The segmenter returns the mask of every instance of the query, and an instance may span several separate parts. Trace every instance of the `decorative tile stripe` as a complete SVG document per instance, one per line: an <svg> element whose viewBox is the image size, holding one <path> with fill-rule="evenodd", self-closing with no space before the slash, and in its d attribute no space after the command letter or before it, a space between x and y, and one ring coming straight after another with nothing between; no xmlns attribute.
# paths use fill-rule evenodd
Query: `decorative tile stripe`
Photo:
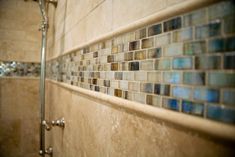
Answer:
<svg viewBox="0 0 235 157"><path fill-rule="evenodd" d="M234 22L235 16L235 6L234 1L222 1L222 2L182 15L168 19L122 35L113 37L113 39L90 45L66 55L57 58L48 62L48 67L47 76L52 79L91 90L146 104L173 110L183 113L228 123L235 123L235 64L235 28Z"/></svg>
<svg viewBox="0 0 235 157"><path fill-rule="evenodd" d="M0 61L0 77L3 76L14 76L21 77L25 76L30 77L28 76L37 77L40 75L40 64L38 63L27 63L23 62L9 61Z"/></svg>

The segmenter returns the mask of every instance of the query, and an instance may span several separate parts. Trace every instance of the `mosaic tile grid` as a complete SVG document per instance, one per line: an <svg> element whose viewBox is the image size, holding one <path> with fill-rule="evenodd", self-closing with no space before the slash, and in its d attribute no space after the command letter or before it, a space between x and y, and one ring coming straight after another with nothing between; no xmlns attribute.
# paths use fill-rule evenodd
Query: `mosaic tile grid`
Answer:
<svg viewBox="0 0 235 157"><path fill-rule="evenodd" d="M51 79L114 96L146 104L164 108L200 117L228 123L235 123L235 64L235 26L232 20L235 16L235 6L234 1L224 1L183 15L182 15L165 20L113 38L109 40L91 45L52 60L47 63L48 69L47 76Z"/></svg>
<svg viewBox="0 0 235 157"><path fill-rule="evenodd" d="M38 63L28 63L12 61L0 61L0 77L3 76L14 76L21 77L25 76L30 77L28 76L37 77L40 75L40 64Z"/></svg>

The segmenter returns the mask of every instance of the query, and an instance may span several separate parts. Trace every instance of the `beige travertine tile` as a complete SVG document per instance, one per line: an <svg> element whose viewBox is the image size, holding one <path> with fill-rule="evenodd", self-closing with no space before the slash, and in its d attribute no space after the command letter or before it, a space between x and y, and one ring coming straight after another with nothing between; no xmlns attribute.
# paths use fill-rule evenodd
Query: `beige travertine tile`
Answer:
<svg viewBox="0 0 235 157"><path fill-rule="evenodd" d="M79 94L60 87L57 84L47 83L50 88L49 92L52 93L51 98L55 100L50 102L56 117L65 116L67 121L65 129L63 130L56 128L52 130L52 144L55 151L54 155L63 157L67 156L71 157L76 156L76 157L83 156L91 157L95 156L99 157L106 156L119 157L156 156L169 157L173 156L178 157L182 157L187 156L191 157L196 156L234 156L233 147L225 146L218 141L216 142L200 136L196 133L188 130L184 130L142 115L134 112L127 112L122 109L113 108L112 105L105 105L106 103ZM61 110L67 110L62 116L61 114ZM64 100L60 97L67 98Z"/></svg>
<svg viewBox="0 0 235 157"><path fill-rule="evenodd" d="M113 3L113 30L114 30L122 26L126 25L135 21L146 16L151 15L151 14L160 10L166 7L166 1L154 0L150 0L146 1L142 0L137 1L133 0L127 0L125 1L125 5L122 4L124 3L118 0L114 0Z"/></svg>
<svg viewBox="0 0 235 157"><path fill-rule="evenodd" d="M29 61L39 61L39 57L40 43L41 40L40 35L41 34L38 30L39 25L41 20L39 8L37 3L31 2L19 1L13 0L9 0L5 2L0 0L0 58L2 60L6 60Z"/></svg>
<svg viewBox="0 0 235 157"><path fill-rule="evenodd" d="M37 79L31 80L33 79L0 78L0 126L0 156L14 157L31 156L33 154L36 156L40 156L37 154L39 146L39 86L39 82Z"/></svg>
<svg viewBox="0 0 235 157"><path fill-rule="evenodd" d="M85 18L87 18L86 29L86 33L87 41L89 41L110 31L111 31L112 25L111 20L112 22L112 1L106 1L99 6L92 12Z"/></svg>

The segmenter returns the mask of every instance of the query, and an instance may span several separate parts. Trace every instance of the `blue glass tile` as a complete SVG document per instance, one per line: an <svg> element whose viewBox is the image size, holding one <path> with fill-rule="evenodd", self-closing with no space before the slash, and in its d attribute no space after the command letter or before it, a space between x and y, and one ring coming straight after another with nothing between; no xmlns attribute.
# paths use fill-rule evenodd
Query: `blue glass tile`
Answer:
<svg viewBox="0 0 235 157"><path fill-rule="evenodd" d="M189 101L184 101L186 100L182 101L182 111L186 113L192 114L200 116L203 116L204 109L204 105L200 103L196 103Z"/></svg>
<svg viewBox="0 0 235 157"><path fill-rule="evenodd" d="M205 41L192 41L194 42L190 42L184 43L184 54L188 55L201 54L206 52L206 46Z"/></svg>
<svg viewBox="0 0 235 157"><path fill-rule="evenodd" d="M176 69L191 69L192 67L192 58L174 58L173 63L173 68Z"/></svg>
<svg viewBox="0 0 235 157"><path fill-rule="evenodd" d="M226 41L225 47L226 51L234 51L235 49L235 37L229 37L231 38L227 38Z"/></svg>
<svg viewBox="0 0 235 157"><path fill-rule="evenodd" d="M213 105L208 105L207 110L207 117L214 120L221 121L229 123L235 123L235 110L233 109L221 106Z"/></svg>
<svg viewBox="0 0 235 157"><path fill-rule="evenodd" d="M226 0L228 1L223 1L220 3L218 3L209 7L208 10L208 14L209 20L215 20L213 19L223 18L225 16L230 15L234 15L235 9L234 0Z"/></svg>
<svg viewBox="0 0 235 157"><path fill-rule="evenodd" d="M170 91L170 85L160 84L155 84L154 87L154 93L160 95L168 95L169 97Z"/></svg>
<svg viewBox="0 0 235 157"><path fill-rule="evenodd" d="M200 85L204 85L205 83L205 73L201 72L185 72L183 75L183 81L185 84Z"/></svg>
<svg viewBox="0 0 235 157"><path fill-rule="evenodd" d="M227 69L235 69L235 55L225 55L224 58L224 68Z"/></svg>
<svg viewBox="0 0 235 157"><path fill-rule="evenodd" d="M195 68L198 69L220 69L221 67L221 57L219 56L199 56L195 58Z"/></svg>
<svg viewBox="0 0 235 157"><path fill-rule="evenodd" d="M217 72L212 72L208 73L208 84L212 86L221 87L235 87L235 73L218 72Z"/></svg>
<svg viewBox="0 0 235 157"><path fill-rule="evenodd" d="M178 72L164 72L163 74L164 82L177 84L181 82L181 74Z"/></svg>
<svg viewBox="0 0 235 157"><path fill-rule="evenodd" d="M141 84L141 90L142 92L151 93L153 92L153 84L149 83L145 83Z"/></svg>
<svg viewBox="0 0 235 157"><path fill-rule="evenodd" d="M148 28L148 36L151 36L159 34L162 32L162 28L161 24L156 24L158 25L154 25Z"/></svg>
<svg viewBox="0 0 235 157"><path fill-rule="evenodd" d="M235 24L235 16L233 15L231 15L224 18L224 32L228 34L230 33L234 33L235 31L235 26L234 28Z"/></svg>
<svg viewBox="0 0 235 157"><path fill-rule="evenodd" d="M212 39L214 40L210 40L208 44L208 51L211 52L220 52L224 51L224 47L225 43L223 39Z"/></svg>
<svg viewBox="0 0 235 157"><path fill-rule="evenodd" d="M216 36L220 35L221 31L221 26L220 22L214 22L216 23L212 23L205 25L196 27L196 38L200 39L204 39L204 38Z"/></svg>
<svg viewBox="0 0 235 157"><path fill-rule="evenodd" d="M225 90L223 93L223 103L226 104L235 106L235 90Z"/></svg>
<svg viewBox="0 0 235 157"><path fill-rule="evenodd" d="M165 32L177 29L181 28L181 17L176 17L176 18L169 20L165 22L164 23L164 32Z"/></svg>
<svg viewBox="0 0 235 157"><path fill-rule="evenodd" d="M166 70L171 68L171 60L169 59L159 59L161 60L157 60L155 63L155 69L158 70Z"/></svg>
<svg viewBox="0 0 235 157"><path fill-rule="evenodd" d="M201 9L196 11L195 11L188 14L184 16L183 17L183 22L184 26L191 26L200 25L206 23L207 19L206 13L206 9Z"/></svg>
<svg viewBox="0 0 235 157"><path fill-rule="evenodd" d="M163 99L163 107L173 110L179 110L180 106L180 101L176 99Z"/></svg>
<svg viewBox="0 0 235 157"><path fill-rule="evenodd" d="M190 89L192 88L184 87L173 87L172 89L172 93L174 97L188 99L190 99L192 90Z"/></svg>
<svg viewBox="0 0 235 157"><path fill-rule="evenodd" d="M219 100L219 91L214 89L200 88L196 88L194 91L194 99L197 100L211 102L218 102Z"/></svg>

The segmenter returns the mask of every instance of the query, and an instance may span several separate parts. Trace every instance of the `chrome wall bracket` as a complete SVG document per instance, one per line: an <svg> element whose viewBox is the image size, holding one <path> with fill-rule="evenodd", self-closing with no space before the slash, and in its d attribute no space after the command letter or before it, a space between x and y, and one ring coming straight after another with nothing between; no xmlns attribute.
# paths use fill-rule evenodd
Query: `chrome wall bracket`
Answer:
<svg viewBox="0 0 235 157"><path fill-rule="evenodd" d="M45 120L42 121L42 126L44 126L44 128L48 131L49 131L53 128L51 127L57 126L63 128L65 127L65 120L62 116L62 118L55 120L51 120L53 121L49 122Z"/></svg>
<svg viewBox="0 0 235 157"><path fill-rule="evenodd" d="M46 154L50 156L52 156L53 152L53 148L52 147L48 147L45 151L45 155Z"/></svg>
<svg viewBox="0 0 235 157"><path fill-rule="evenodd" d="M63 128L65 127L65 119L63 118L55 120L54 120L51 122L52 126L57 126Z"/></svg>

